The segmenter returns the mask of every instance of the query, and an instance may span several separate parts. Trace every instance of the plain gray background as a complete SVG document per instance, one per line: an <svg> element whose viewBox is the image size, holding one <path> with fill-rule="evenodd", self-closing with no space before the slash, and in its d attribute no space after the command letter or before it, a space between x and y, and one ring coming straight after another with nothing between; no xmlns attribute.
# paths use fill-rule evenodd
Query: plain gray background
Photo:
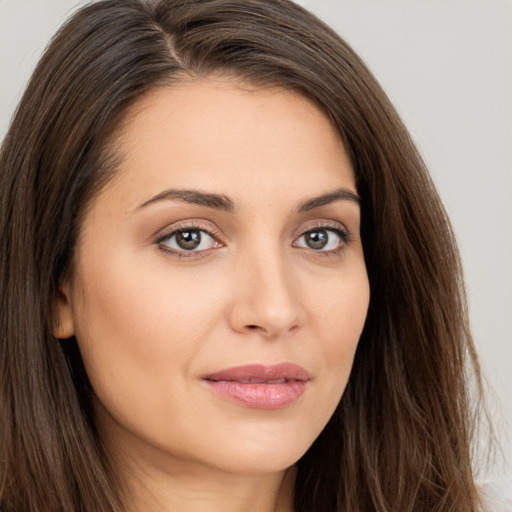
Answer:
<svg viewBox="0 0 512 512"><path fill-rule="evenodd" d="M297 0L334 27L364 59L382 84L409 128L430 168L454 225L461 249L466 272L472 325L485 374L494 391L490 400L494 423L503 446L504 457L495 466L482 472L480 479L512 478L512 29L512 0ZM0 139L4 135L21 92L48 40L68 15L85 2L74 0L0 0Z"/></svg>

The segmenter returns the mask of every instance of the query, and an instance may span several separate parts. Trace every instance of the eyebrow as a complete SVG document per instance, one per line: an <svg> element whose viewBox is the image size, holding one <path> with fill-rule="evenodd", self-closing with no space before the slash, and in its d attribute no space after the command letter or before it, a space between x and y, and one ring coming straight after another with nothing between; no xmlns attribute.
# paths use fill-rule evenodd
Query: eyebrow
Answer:
<svg viewBox="0 0 512 512"><path fill-rule="evenodd" d="M210 193L206 193L194 190L178 189L169 189L153 197L139 206L139 209L143 208L149 205L162 200L178 200L207 207L218 210L221 210L229 212L234 212L235 208L233 201L224 195Z"/></svg>
<svg viewBox="0 0 512 512"><path fill-rule="evenodd" d="M347 200L356 203L357 205L361 205L361 199L357 194L346 188L339 188L331 192L313 198L299 205L298 210L300 212L306 212L332 203L341 200Z"/></svg>
<svg viewBox="0 0 512 512"><path fill-rule="evenodd" d="M235 211L235 204L230 198L222 194L208 193L186 189L171 189L164 191L139 205L138 210L157 202L164 200L177 200L208 207L213 209L225 211L232 213ZM301 213L310 211L317 208L327 205L340 200L347 200L360 205L361 201L358 195L348 189L342 188L338 188L333 191L326 193L308 200L302 203L297 207L297 211Z"/></svg>

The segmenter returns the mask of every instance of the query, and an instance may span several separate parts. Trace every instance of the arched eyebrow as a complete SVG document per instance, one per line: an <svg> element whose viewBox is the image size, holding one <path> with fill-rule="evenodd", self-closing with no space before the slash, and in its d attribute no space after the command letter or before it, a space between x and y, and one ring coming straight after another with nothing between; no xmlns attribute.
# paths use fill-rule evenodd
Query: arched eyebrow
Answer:
<svg viewBox="0 0 512 512"><path fill-rule="evenodd" d="M155 196L143 203L137 207L140 209L159 201L164 200L177 200L208 207L214 209L226 211L231 213L235 211L235 206L233 201L226 196L218 194L201 192L196 190L180 189L169 189Z"/></svg>
<svg viewBox="0 0 512 512"><path fill-rule="evenodd" d="M300 212L307 212L320 207L325 206L339 200L347 200L356 203L359 207L362 201L357 194L346 188L339 188L331 192L326 193L301 203L297 209Z"/></svg>
<svg viewBox="0 0 512 512"><path fill-rule="evenodd" d="M214 209L235 213L235 203L227 196L220 194L201 192L196 190L186 189L169 189L160 193L141 204L137 209L141 209L156 202L164 200L177 200L208 207ZM339 188L332 191L310 199L298 205L297 210L300 213L307 212L340 200L347 200L360 205L361 201L358 195L348 189L343 188Z"/></svg>

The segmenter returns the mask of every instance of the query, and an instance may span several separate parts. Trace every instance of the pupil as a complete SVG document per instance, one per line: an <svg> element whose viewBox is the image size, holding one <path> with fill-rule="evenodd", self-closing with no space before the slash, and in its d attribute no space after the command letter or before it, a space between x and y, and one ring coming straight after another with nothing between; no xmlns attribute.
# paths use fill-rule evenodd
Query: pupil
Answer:
<svg viewBox="0 0 512 512"><path fill-rule="evenodd" d="M179 247L185 250L192 250L198 247L201 241L201 236L200 231L196 230L197 231L181 231L176 234L176 241Z"/></svg>
<svg viewBox="0 0 512 512"><path fill-rule="evenodd" d="M318 231L313 231L306 234L306 242L309 247L313 249L320 249L324 248L328 241L328 233L324 230L320 230Z"/></svg>

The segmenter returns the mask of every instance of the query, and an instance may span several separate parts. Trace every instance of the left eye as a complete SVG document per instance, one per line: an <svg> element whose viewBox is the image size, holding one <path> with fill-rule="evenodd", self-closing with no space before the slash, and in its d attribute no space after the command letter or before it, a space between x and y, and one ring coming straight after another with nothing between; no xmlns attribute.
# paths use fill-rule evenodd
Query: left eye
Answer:
<svg viewBox="0 0 512 512"><path fill-rule="evenodd" d="M197 252L207 250L216 246L217 242L210 234L203 230L199 229L181 229L174 232L159 241L159 243L165 246L171 251L180 252Z"/></svg>
<svg viewBox="0 0 512 512"><path fill-rule="evenodd" d="M337 230L324 228L325 229L316 229L308 231L299 237L295 243L299 247L311 249L318 251L333 251L343 246L344 238L341 232Z"/></svg>

